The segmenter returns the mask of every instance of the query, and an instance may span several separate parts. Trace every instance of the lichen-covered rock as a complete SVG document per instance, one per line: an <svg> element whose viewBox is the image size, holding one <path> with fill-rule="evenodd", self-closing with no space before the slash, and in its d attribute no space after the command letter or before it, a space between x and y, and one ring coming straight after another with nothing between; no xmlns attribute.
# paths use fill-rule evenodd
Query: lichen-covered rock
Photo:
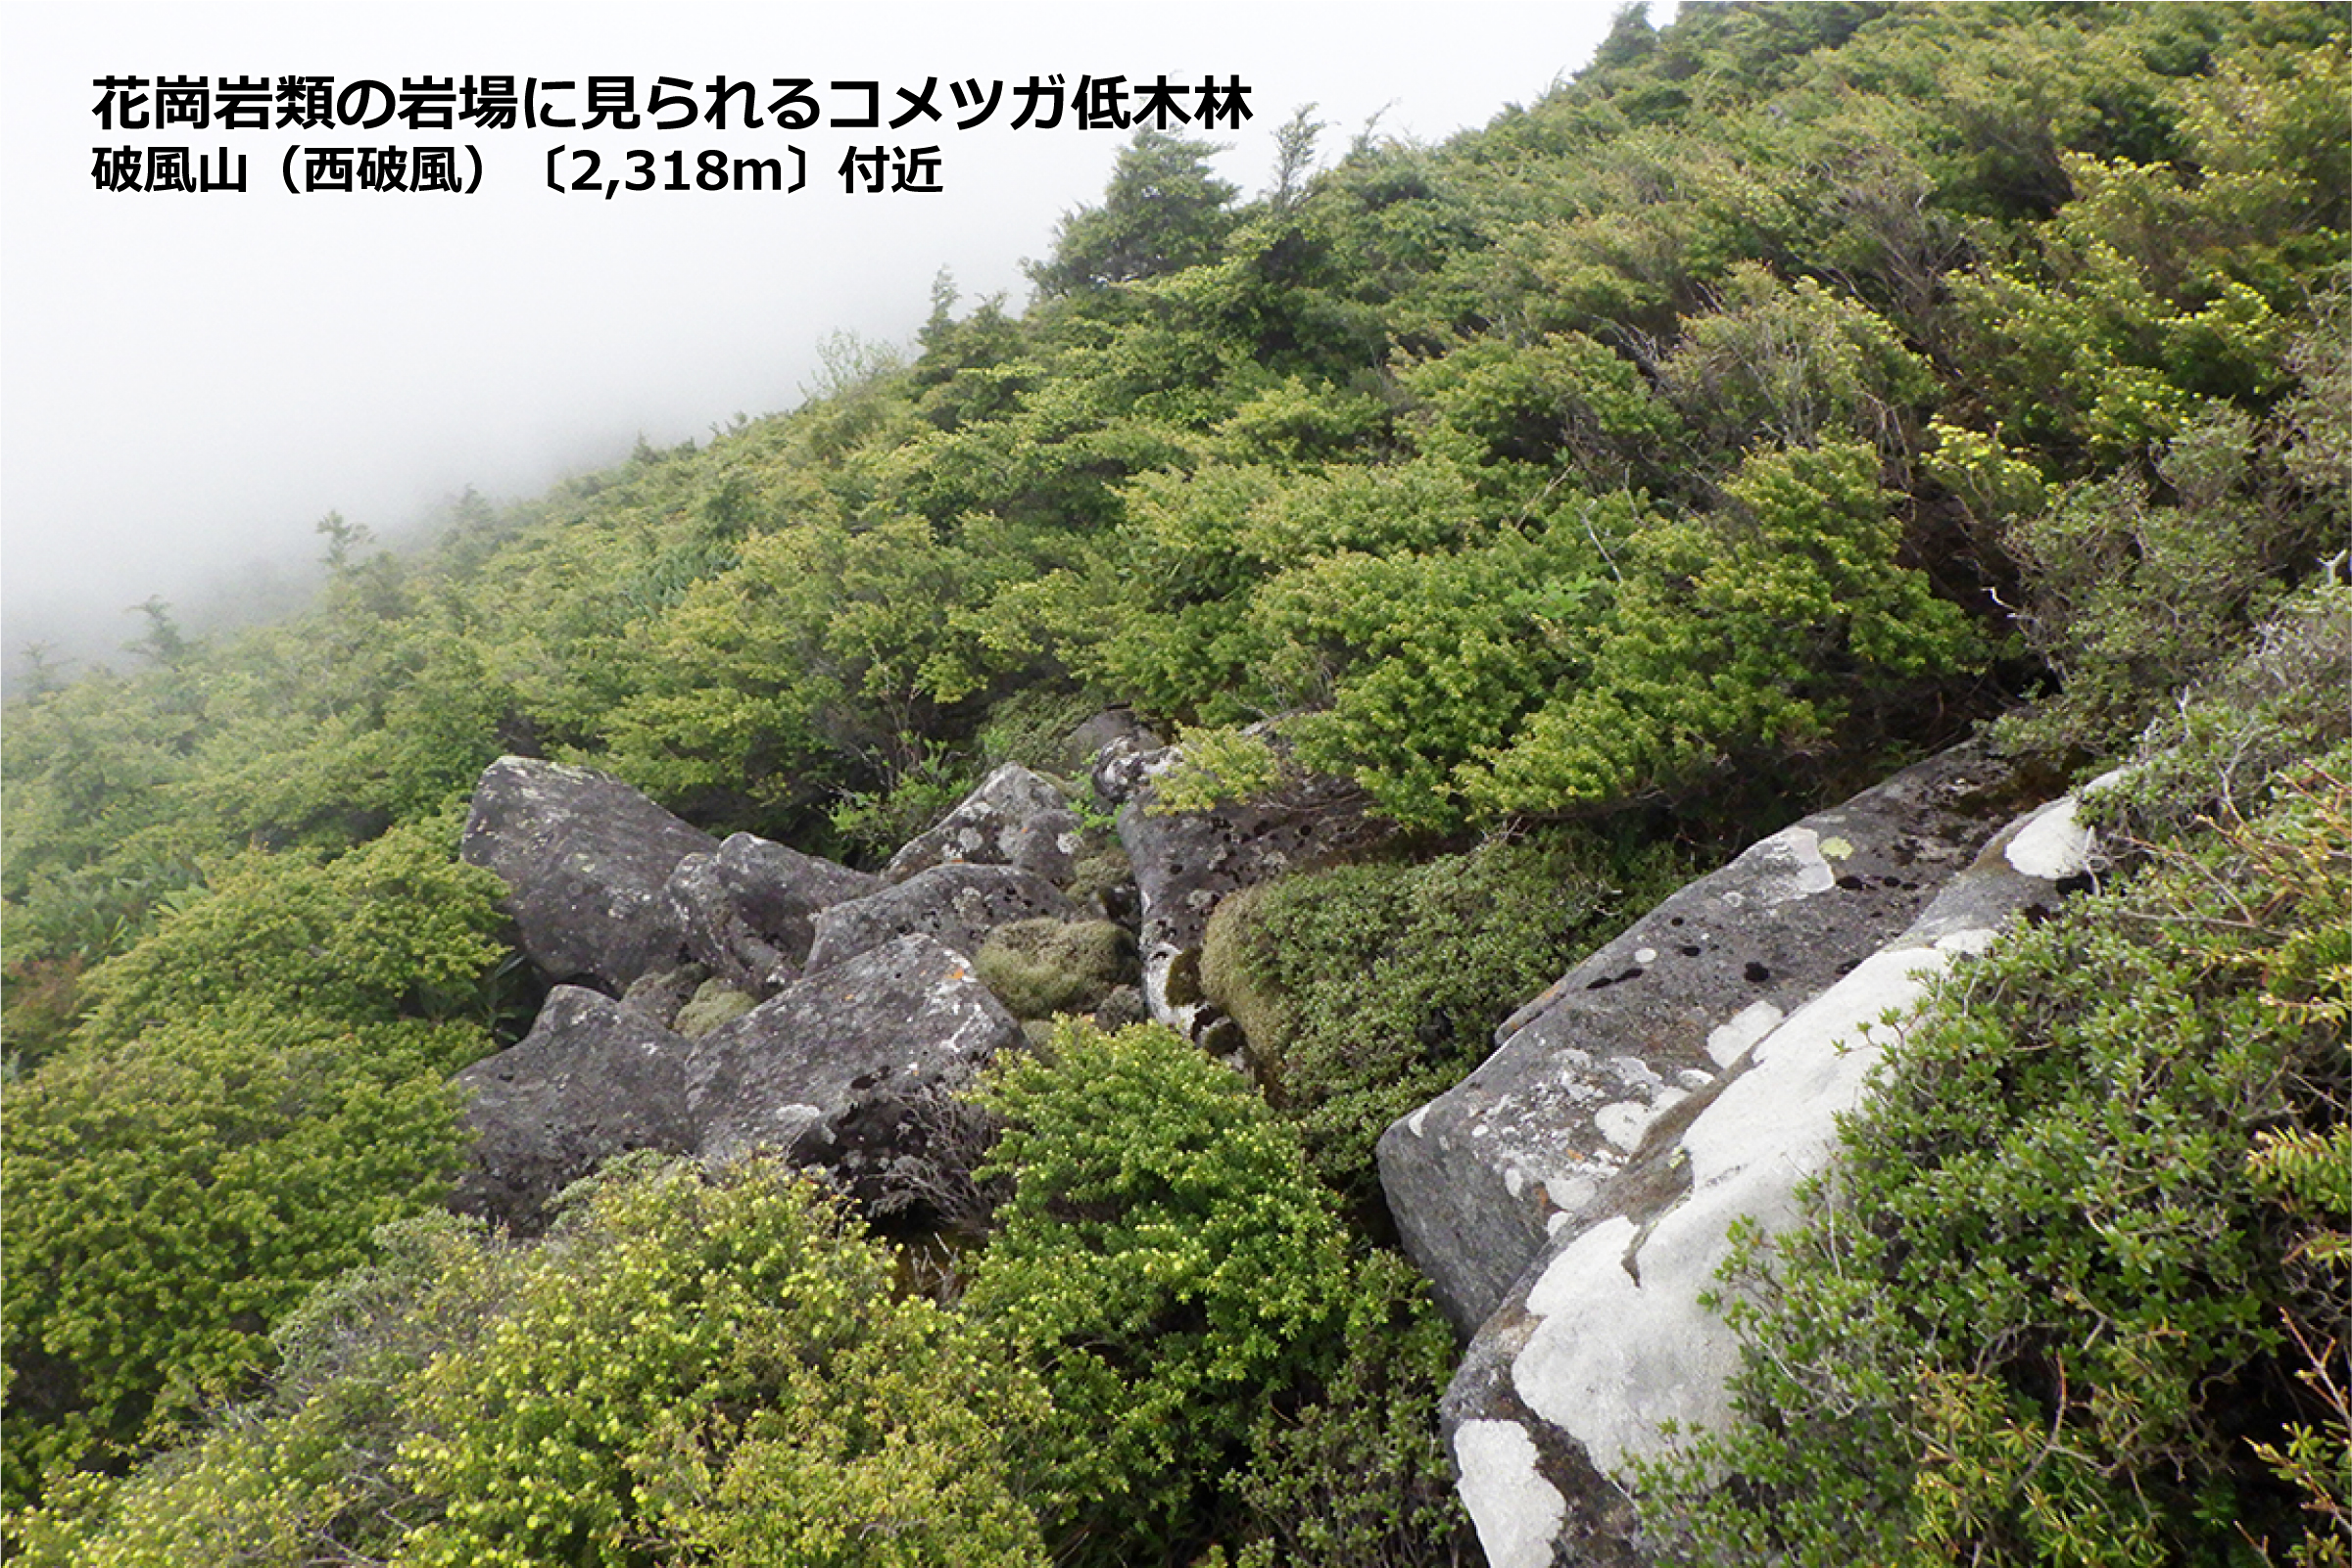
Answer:
<svg viewBox="0 0 2352 1568"><path fill-rule="evenodd" d="M1154 1019L1198 1041L1207 1036L1223 1016L1203 1000L1198 975L1201 944L1211 914L1227 894L1293 871L1335 863L1368 850L1392 831L1368 815L1355 788L1337 780L1310 779L1294 783L1272 800L1230 802L1206 810L1156 812L1151 780L1173 760L1174 748L1162 756L1129 758L1136 779L1118 820L1119 835L1130 861L1139 900L1139 937L1145 998Z"/></svg>
<svg viewBox="0 0 2352 1568"><path fill-rule="evenodd" d="M585 988L558 986L550 993L529 1034L517 1044L464 1069L455 1080L466 1096L465 1118L473 1140L450 1207L530 1234L544 1225L546 1205L554 1195L615 1154L644 1148L677 1155L695 1150L699 1137L689 1117L687 1066L690 1043L642 1012Z"/></svg>
<svg viewBox="0 0 2352 1568"><path fill-rule="evenodd" d="M585 983L615 997L648 973L675 967L684 955L684 932L663 889L674 869L686 856L714 851L717 842L619 781L588 769L509 755L492 764L480 778L462 839L461 858L498 874L510 887L504 906L514 919L523 951L545 978L554 983Z"/></svg>
<svg viewBox="0 0 2352 1568"><path fill-rule="evenodd" d="M675 868L664 890L682 930L688 951L714 974L762 998L797 978L813 941L815 916L833 905L872 893L884 885L882 879L744 832L731 835L713 854L688 856Z"/></svg>
<svg viewBox="0 0 2352 1568"><path fill-rule="evenodd" d="M1464 1495L1493 1563L1532 1568L1647 1563L1619 1476L1628 1463L1667 1452L1669 1424L1683 1432L1725 1424L1740 1347L1719 1314L1699 1305L1731 1252L1731 1225L1743 1218L1778 1231L1798 1217L1797 1186L1826 1168L1835 1152L1837 1118L1858 1106L1870 1072L1901 1026L1884 1020L1908 1014L1932 979L1963 955L1982 951L2013 917L2050 907L2087 868L2091 847L2068 798L2012 821L1902 931L1841 970L1832 982L1744 1042L1719 1078L1673 1110L1576 1212L1561 1214L1539 1254L1474 1338L1442 1404Z"/></svg>
<svg viewBox="0 0 2352 1568"><path fill-rule="evenodd" d="M1550 1237L1584 1214L1660 1119L1686 1115L1768 1032L1902 930L2015 808L2016 787L2008 769L1973 745L1945 753L1756 843L1725 868L1685 886L1499 1026L1496 1052L1461 1084L1390 1126L1377 1147L1382 1185L1407 1249L1430 1279L1441 1307L1465 1336L1484 1322Z"/></svg>
<svg viewBox="0 0 2352 1568"><path fill-rule="evenodd" d="M887 867L886 879L897 882L937 866L959 864L1014 866L1059 885L1069 881L1079 847L1080 824L1054 782L1017 763L1006 763L998 768L939 823L904 845Z"/></svg>
<svg viewBox="0 0 2352 1568"><path fill-rule="evenodd" d="M951 1100L998 1051L1021 1045L1021 1027L978 980L965 957L919 933L901 938L807 976L756 1008L694 1042L688 1101L704 1158L723 1161L755 1149L775 1150L795 1164L824 1167L873 1214L952 1208L980 1153L975 1115Z"/></svg>
<svg viewBox="0 0 2352 1568"><path fill-rule="evenodd" d="M835 905L819 913L805 970L810 975L908 934L923 934L967 954L975 952L991 929L1014 922L1038 918L1080 919L1080 909L1050 882L1034 874L1008 866L950 864L935 867L862 897Z"/></svg>
<svg viewBox="0 0 2352 1568"><path fill-rule="evenodd" d="M641 976L627 987L621 997L622 1004L666 1028L673 1027L678 1014L711 977L700 964L687 963L674 968L654 971Z"/></svg>

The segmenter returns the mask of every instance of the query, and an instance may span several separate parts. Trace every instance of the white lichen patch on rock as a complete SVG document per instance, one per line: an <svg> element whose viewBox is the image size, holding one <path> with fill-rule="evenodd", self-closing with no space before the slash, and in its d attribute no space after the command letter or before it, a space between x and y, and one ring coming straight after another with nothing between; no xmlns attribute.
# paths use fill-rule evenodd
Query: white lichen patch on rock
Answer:
<svg viewBox="0 0 2352 1568"><path fill-rule="evenodd" d="M1523 1427L1513 1421L1489 1420L1466 1423L1454 1435L1455 1449L1464 1474L1461 1495L1484 1545L1490 1568L1547 1568L1552 1561L1552 1541L1565 1517L1565 1498L1540 1474L1537 1447Z"/></svg>

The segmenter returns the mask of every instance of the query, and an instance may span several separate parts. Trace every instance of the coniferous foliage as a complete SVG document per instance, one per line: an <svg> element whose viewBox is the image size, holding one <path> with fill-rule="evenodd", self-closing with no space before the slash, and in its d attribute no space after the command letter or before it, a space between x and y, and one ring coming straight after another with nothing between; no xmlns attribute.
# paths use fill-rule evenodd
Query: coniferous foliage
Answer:
<svg viewBox="0 0 2352 1568"><path fill-rule="evenodd" d="M1978 1130L2020 1152L1995 1173L2051 1309L2090 1313L2098 1365L2050 1350L2087 1323L2003 1316L2016 1303L1952 1256L1984 1249L1943 1199L1905 1192L1841 1385L1884 1443L1828 1435L1801 1415L1845 1307L1792 1272L1794 1307L1755 1317L1760 1436L1728 1440L1754 1513L1697 1516L1731 1541L1852 1557L1866 1539L1925 1562L2059 1555L2113 1526L2143 1555L2219 1550L2230 1507L2290 1550L2296 1497L2342 1505L2340 1326L2312 1305L2340 1195L2340 759L2296 772L2331 742L2234 664L2250 638L2257 664L2333 670L2352 464L2346 395L2352 21L2341 5L1686 5L1670 26L1622 15L1592 68L1437 147L1368 133L1315 167L1310 115L1288 132L1272 189L1254 200L1219 178L1208 148L1139 136L1097 202L1072 211L1025 307L961 308L943 277L907 351L841 341L802 405L504 504L468 495L436 543L390 548L331 515L322 525L326 585L308 610L203 640L155 600L120 671L48 673L11 705L0 749L0 975L5 977L8 1505L57 1561L440 1555L822 1560L830 1507L855 1511L942 1453L982 1442L948 1395L882 1364L910 1346L989 1368L1019 1357L867 1300L827 1346L875 1379L877 1425L799 1396L667 1281L638 1220L667 1205L768 1234L781 1225L828 1280L872 1267L834 1221L755 1182L755 1195L616 1186L588 1201L579 1234L652 1271L624 1305L676 1328L683 1358L534 1410L574 1439L565 1470L583 1512L544 1515L494 1406L530 1366L522 1304L572 1289L499 1243L379 1224L432 1205L456 1143L442 1082L512 1026L492 888L451 861L452 817L484 765L515 751L611 770L700 825L871 861L1016 752L1107 703L1191 736L1199 759L1259 756L1343 777L1431 854L1497 840L1476 859L1276 885L1258 904L1236 997L1288 1120L1161 1043L1069 1036L1062 1056L1124 1082L1133 1170L1042 1064L999 1088L1019 1129L1004 1231L962 1270L984 1312L1069 1354L1004 1384L1009 1450L955 1495L991 1560L1445 1561L1464 1539L1428 1434L1443 1348L1391 1263L1352 1241L1329 1186L1368 1193L1365 1133L1496 1021L1467 1016L1598 927L1649 835L1704 851L1739 840L2000 716L1996 735L2060 773L2109 761L2153 721L2184 745L2150 751L2149 778L2204 757L2234 793L2148 793L2126 818L2158 863L2093 912L2039 931L1969 996L1864 1139L1865 1184L1897 1170L1957 1182L1942 1122L1956 1082ZM387 1358L319 1370L320 1340L270 1336L313 1284L373 1258L406 1303L353 1341ZM1593 876L1590 915L1548 926L1499 892L1489 929L1421 930L1401 888L1440 905L1509 881L1542 841ZM1813 1533L1788 1478L1820 1460L1878 1534ZM2132 1076L2153 1120L2104 1122L2067 1071ZM1200 1226L1248 1247L1263 1277L1203 1273L1182 1237ZM2222 743L2199 682L2275 720ZM2116 1200L2087 1231L2053 1215L2086 1191ZM1893 1355L1929 1326L1948 1364ZM1073 1283L1094 1267L1132 1288L1117 1302ZM2207 1398L2226 1385L2254 1413L2232 1425Z"/></svg>

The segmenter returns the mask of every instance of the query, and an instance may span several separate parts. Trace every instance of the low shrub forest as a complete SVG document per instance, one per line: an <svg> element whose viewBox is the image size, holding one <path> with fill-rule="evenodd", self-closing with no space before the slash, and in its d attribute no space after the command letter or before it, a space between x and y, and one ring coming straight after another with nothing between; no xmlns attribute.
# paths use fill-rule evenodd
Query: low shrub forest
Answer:
<svg viewBox="0 0 2352 1568"><path fill-rule="evenodd" d="M1751 1341L1742 1426L1643 1487L1662 1546L1703 1561L2346 1563L2347 1469L2347 546L2352 543L2352 14L2341 4L1686 6L1662 31L1630 7L1583 74L1437 147L1291 120L1265 191L1245 198L1186 139L1138 133L1100 199L1070 214L1026 301L963 301L943 275L916 345L837 345L821 395L504 505L469 494L398 548L332 515L316 603L280 622L196 638L152 600L121 669L30 668L4 747L6 1543L29 1563L1440 1563L1476 1560L1433 1424L1453 1347L1380 1229L1368 1150L1381 1124L1474 1063L1498 1019L1696 865L1982 726L2056 782L2143 758L2104 806L2118 857L2100 891L1957 975L1890 1072L1807 1231L1752 1247L1722 1300ZM509 751L607 769L699 824L871 862L1008 757L1070 773L1058 737L1108 703L1192 740L1200 788L1247 789L1270 729L1292 765L1353 781L1412 852L1265 888L1220 921L1205 974L1249 1032L1255 1082L1154 1031L1066 1023L992 1077L994 1218L942 1267L916 1265L788 1170L627 1163L582 1184L546 1239L526 1246L438 1212L459 1146L449 1073L517 1036L538 997L501 936L495 881L455 862L456 829L480 769Z"/></svg>

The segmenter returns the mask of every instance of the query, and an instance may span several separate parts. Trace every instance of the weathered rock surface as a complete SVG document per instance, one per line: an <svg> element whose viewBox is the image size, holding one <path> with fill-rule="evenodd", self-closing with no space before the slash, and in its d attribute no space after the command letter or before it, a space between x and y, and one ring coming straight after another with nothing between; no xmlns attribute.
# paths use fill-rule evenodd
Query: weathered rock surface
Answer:
<svg viewBox="0 0 2352 1568"><path fill-rule="evenodd" d="M461 1071L456 1081L468 1094L465 1117L474 1141L450 1207L530 1233L543 1224L545 1207L554 1195L613 1155L642 1148L679 1155L695 1150L699 1138L687 1114L687 1067L691 1044L639 1010L583 987L559 986L551 992L530 1033L515 1045Z"/></svg>
<svg viewBox="0 0 2352 1568"><path fill-rule="evenodd" d="M523 951L545 978L555 983L584 983L615 996L646 974L676 967L684 953L684 932L663 889L675 867L687 856L716 850L716 841L611 777L584 768L510 756L491 764L477 786L461 845L461 859L499 874L511 889L504 905L516 923Z"/></svg>
<svg viewBox="0 0 2352 1568"><path fill-rule="evenodd" d="M977 979L962 956L917 934L847 961L693 1037L663 1026L643 1009L581 987L556 987L525 1040L458 1074L474 1139L453 1207L530 1233L543 1226L549 1199L612 1156L640 1148L724 1160L761 1147L827 1171L873 1213L888 1213L969 1193L979 1114L949 1101L996 1052L1023 1040L1019 1025Z"/></svg>
<svg viewBox="0 0 2352 1568"><path fill-rule="evenodd" d="M1338 780L1313 779L1293 784L1272 801L1231 803L1201 811L1155 812L1151 780L1174 760L1175 747L1157 756L1130 754L1114 760L1108 750L1095 770L1099 788L1107 774L1129 794L1118 820L1118 832L1130 860L1140 904L1138 936L1145 997L1153 1018L1197 1041L1216 1044L1213 1032L1223 1016L1200 995L1200 948L1209 919L1219 902L1232 892L1291 872L1336 863L1374 846L1392 831L1368 815L1356 791Z"/></svg>
<svg viewBox="0 0 2352 1568"><path fill-rule="evenodd" d="M1079 847L1080 824L1054 782L1017 763L1005 763L936 825L904 845L887 867L886 879L898 882L932 868L955 863L1013 866L1060 885L1069 881Z"/></svg>
<svg viewBox="0 0 2352 1568"><path fill-rule="evenodd" d="M1651 1126L1719 1082L1766 1033L1902 930L1944 882L1968 864L2012 808L2008 770L1966 746L1933 759L1756 843L1729 865L1680 890L1500 1025L1496 1052L1462 1083L1388 1128L1377 1147L1382 1185L1408 1251L1432 1280L1438 1304L1465 1336L1484 1322L1550 1237L1578 1217L1621 1171Z"/></svg>
<svg viewBox="0 0 2352 1568"><path fill-rule="evenodd" d="M1726 1392L1739 1348L1719 1317L1698 1305L1729 1253L1728 1228L1745 1215L1773 1231L1795 1222L1797 1185L1829 1164L1839 1117L1858 1106L1869 1073L1899 1029L1882 1023L1889 1010L1907 1012L1937 974L1990 944L1997 928L2022 913L2053 907L2088 865L2091 847L2067 798L2009 822L1893 939L1880 941L1782 1018L1758 1014L1714 1044L1729 1061L1678 1107L1654 1107L1649 1132L1574 1209L1557 1209L1541 1251L1477 1332L1442 1409L1464 1498L1495 1568L1646 1564L1627 1496L1610 1477L1632 1461L1667 1451L1661 1426L1718 1427L1732 1415ZM1820 881L1812 854L1858 877L1860 816L1808 821L1812 841L1775 837L1773 859L1802 886ZM1947 757L1881 787L1943 794L1951 781ZM1585 1081L1588 1066L1570 1059L1560 1081ZM1833 838L1857 846L1853 855L1831 854ZM1828 885L1789 897L1826 897L1840 882Z"/></svg>
<svg viewBox="0 0 2352 1568"><path fill-rule="evenodd" d="M883 879L747 833L736 833L710 854L690 855L678 863L664 889L690 954L715 975L764 998L798 977L813 941L815 917L828 907L880 890Z"/></svg>
<svg viewBox="0 0 2352 1568"><path fill-rule="evenodd" d="M1022 1044L1021 1027L975 977L964 956L917 933L810 974L769 1001L694 1042L687 1102L704 1158L722 1161L758 1147L782 1152L794 1163L825 1166L871 1212L886 1213L934 1203L967 1183L976 1149L968 1136L971 1117L949 1101L999 1051Z"/></svg>
<svg viewBox="0 0 2352 1568"><path fill-rule="evenodd" d="M1082 911L1052 883L1033 873L1003 865L947 864L932 868L860 898L837 904L818 913L805 972L813 974L908 934L922 934L967 954L977 950L989 930L1012 922L1038 918L1079 919Z"/></svg>

